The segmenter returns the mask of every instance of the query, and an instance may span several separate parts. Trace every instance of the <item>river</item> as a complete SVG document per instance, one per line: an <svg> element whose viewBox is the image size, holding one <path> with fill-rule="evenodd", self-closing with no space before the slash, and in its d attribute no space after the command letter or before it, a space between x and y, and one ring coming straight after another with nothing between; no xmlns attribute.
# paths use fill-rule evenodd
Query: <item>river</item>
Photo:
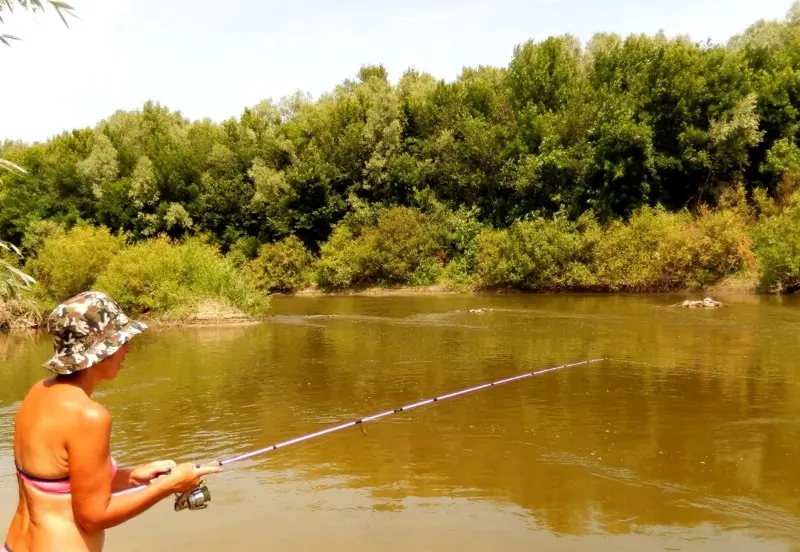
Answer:
<svg viewBox="0 0 800 552"><path fill-rule="evenodd" d="M275 297L270 320L258 325L153 330L136 339L119 377L96 394L114 415L113 453L122 466L162 459L203 461L230 456L418 400L529 371L592 358L606 358L602 362L560 370L393 415L359 429L350 428L231 465L207 481L213 498L208 510L173 512L171 499L107 534L108 551L234 550L417 551L633 551L650 550L779 552L800 549L800 298L721 296L731 306L714 310L669 309L679 296L494 295L395 297ZM40 366L52 350L47 338L0 337L0 523L4 533L17 499L11 449L13 415L28 386L46 374Z"/></svg>

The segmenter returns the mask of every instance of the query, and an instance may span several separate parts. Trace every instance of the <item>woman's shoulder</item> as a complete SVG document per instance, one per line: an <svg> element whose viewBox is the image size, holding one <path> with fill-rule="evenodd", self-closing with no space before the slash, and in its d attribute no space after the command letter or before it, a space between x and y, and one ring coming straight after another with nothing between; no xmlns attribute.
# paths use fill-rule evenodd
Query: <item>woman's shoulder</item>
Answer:
<svg viewBox="0 0 800 552"><path fill-rule="evenodd" d="M111 416L107 408L87 395L79 389L69 386L53 384L52 380L45 379L34 385L30 390L23 403L28 402L30 407L35 410L43 410L48 414L60 417L64 420L69 419L82 424L99 425L110 424Z"/></svg>

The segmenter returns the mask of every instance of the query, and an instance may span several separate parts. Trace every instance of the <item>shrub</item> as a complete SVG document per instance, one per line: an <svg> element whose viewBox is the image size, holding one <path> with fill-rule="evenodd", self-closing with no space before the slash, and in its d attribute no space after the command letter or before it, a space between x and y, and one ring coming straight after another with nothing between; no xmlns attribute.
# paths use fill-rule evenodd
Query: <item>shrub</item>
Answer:
<svg viewBox="0 0 800 552"><path fill-rule="evenodd" d="M359 246L353 233L345 224L340 223L334 229L330 237L320 248L320 256L314 266L317 282L321 287L333 289L348 287L356 280L360 262L358 250Z"/></svg>
<svg viewBox="0 0 800 552"><path fill-rule="evenodd" d="M278 242L266 244L259 249L258 257L250 262L249 271L257 287L262 290L272 292L293 292L308 284L308 271L312 258L299 239L295 236L290 236Z"/></svg>
<svg viewBox="0 0 800 552"><path fill-rule="evenodd" d="M252 237L241 237L236 240L230 248L227 254L227 258L238 268L242 269L258 256L260 248L262 244L258 238Z"/></svg>
<svg viewBox="0 0 800 552"><path fill-rule="evenodd" d="M467 210L462 207L456 212L445 211L444 220L441 224L448 232L447 263L441 278L456 287L474 285L477 281L475 274L476 268L477 238L484 229L484 225L478 220L478 214L476 209Z"/></svg>
<svg viewBox="0 0 800 552"><path fill-rule="evenodd" d="M248 314L259 314L266 310L268 301L229 260L224 258L216 248L200 237L193 237L180 244L162 236L129 247L114 257L97 280L96 287L114 297L123 308L137 314L153 312L168 317L185 315L203 299L226 303Z"/></svg>
<svg viewBox="0 0 800 552"><path fill-rule="evenodd" d="M694 220L684 221L673 228L659 245L658 256L660 263L659 287L666 289L699 289L716 283L726 276L740 271L755 262L751 250L751 242L747 234L745 221L737 212L730 210L720 210L714 212L704 211Z"/></svg>
<svg viewBox="0 0 800 552"><path fill-rule="evenodd" d="M28 225L22 243L22 248L27 257L34 257L39 250L43 247L46 239L58 235L62 235L66 233L65 224L51 220L36 220Z"/></svg>
<svg viewBox="0 0 800 552"><path fill-rule="evenodd" d="M613 291L662 291L703 287L716 283L726 276L742 269L753 260L750 251L750 242L746 232L746 222L742 214L733 208L714 212L702 211L696 219L689 212L668 213L663 209L646 207L635 212L627 224L616 220L606 229L596 246L594 270L600 285L605 289Z"/></svg>
<svg viewBox="0 0 800 552"><path fill-rule="evenodd" d="M420 212L406 207L396 207L386 211L380 216L377 226L368 230L362 237L361 260L365 282L400 284L409 282L413 273L426 261L429 266L433 259L442 248L442 237L441 229L437 228Z"/></svg>
<svg viewBox="0 0 800 552"><path fill-rule="evenodd" d="M107 228L79 225L66 232L55 231L44 238L37 255L26 263L26 268L38 282L38 292L57 303L93 287L99 275L104 271L111 261L125 246L125 237L112 235Z"/></svg>
<svg viewBox="0 0 800 552"><path fill-rule="evenodd" d="M413 284L433 283L442 273L445 244L447 233L442 226L420 211L405 207L393 207L380 212L375 225L354 224L349 220L343 221L336 226L329 240L321 247L320 257L315 266L319 285L323 287L338 288L355 285L374 284Z"/></svg>
<svg viewBox="0 0 800 552"><path fill-rule="evenodd" d="M761 268L761 276L759 285L762 289L778 293L796 291L800 286L800 193L794 193L789 199L781 213L768 217L762 218L753 230L754 250Z"/></svg>
<svg viewBox="0 0 800 552"><path fill-rule="evenodd" d="M594 279L587 266L592 256L595 223L590 214L573 223L560 215L550 219L538 218L533 220L516 222L507 230L486 229L479 235L477 243L476 262L478 279L483 287L503 287L507 286L530 290L545 290L568 289L591 286Z"/></svg>
<svg viewBox="0 0 800 552"><path fill-rule="evenodd" d="M600 287L612 291L643 291L657 286L661 272L659 246L676 227L688 222L688 212L681 216L672 215L660 208L645 207L634 213L626 223L617 219L607 226L596 245L592 270L596 276Z"/></svg>

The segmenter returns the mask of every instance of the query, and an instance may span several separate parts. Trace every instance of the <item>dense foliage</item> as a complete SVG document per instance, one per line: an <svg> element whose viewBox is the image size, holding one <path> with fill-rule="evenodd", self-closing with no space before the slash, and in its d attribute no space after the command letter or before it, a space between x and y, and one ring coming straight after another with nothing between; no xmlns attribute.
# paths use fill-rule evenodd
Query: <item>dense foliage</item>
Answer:
<svg viewBox="0 0 800 552"><path fill-rule="evenodd" d="M779 241L793 238L797 207L782 211L800 182L800 2L783 21L760 21L725 45L694 43L683 37L597 35L585 46L568 35L517 46L507 67L469 67L452 83L410 69L393 85L383 67L369 66L314 102L300 93L276 103L267 100L224 122L194 121L151 101L137 111L115 113L94 127L61 134L41 144L3 143L0 156L28 170L4 174L0 186L0 238L21 246L34 267L49 265L41 233L86 222L136 241L206 235L262 291L292 291L314 282L331 289L370 284L424 284L442 282L540 289L646 290L704 286L763 261L762 285L785 290L800 282L800 247ZM740 194L736 209L721 204L722 197ZM760 216L783 217L763 226ZM754 206L772 203L771 215Z"/></svg>

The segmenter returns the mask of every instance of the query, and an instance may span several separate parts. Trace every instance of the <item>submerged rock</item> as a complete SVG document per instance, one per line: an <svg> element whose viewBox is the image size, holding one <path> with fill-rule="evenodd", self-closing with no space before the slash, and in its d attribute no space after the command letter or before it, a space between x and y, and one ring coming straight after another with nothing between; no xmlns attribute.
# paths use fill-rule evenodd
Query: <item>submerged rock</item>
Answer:
<svg viewBox="0 0 800 552"><path fill-rule="evenodd" d="M726 304L722 303L711 298L706 297L702 300L694 300L696 301L687 300L673 306L684 308L719 308L727 306Z"/></svg>

